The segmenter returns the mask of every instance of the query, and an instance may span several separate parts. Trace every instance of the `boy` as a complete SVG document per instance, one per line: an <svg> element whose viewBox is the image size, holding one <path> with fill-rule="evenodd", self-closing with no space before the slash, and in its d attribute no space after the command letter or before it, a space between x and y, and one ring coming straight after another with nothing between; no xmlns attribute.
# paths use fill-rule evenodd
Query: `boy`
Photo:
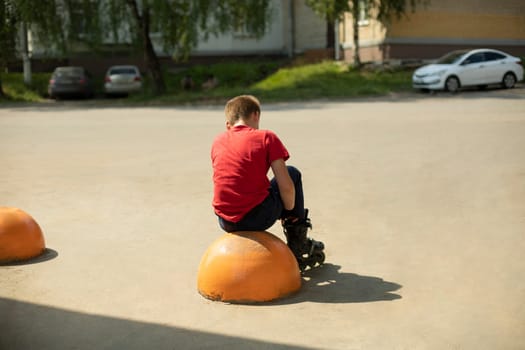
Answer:
<svg viewBox="0 0 525 350"><path fill-rule="evenodd" d="M268 130L259 130L260 112L260 103L254 96L240 95L228 101L225 108L226 122L226 131L218 136L213 143L211 153L213 171L214 191L213 206L221 228L227 232L254 230L263 231L272 226L277 219L281 219L287 243L297 260L302 271L308 266L313 267L324 262L323 243L307 237L307 229L312 227L304 207L301 174L296 168L286 165L285 161L289 158L289 153L276 134ZM275 178L270 182L266 174L271 167Z"/></svg>

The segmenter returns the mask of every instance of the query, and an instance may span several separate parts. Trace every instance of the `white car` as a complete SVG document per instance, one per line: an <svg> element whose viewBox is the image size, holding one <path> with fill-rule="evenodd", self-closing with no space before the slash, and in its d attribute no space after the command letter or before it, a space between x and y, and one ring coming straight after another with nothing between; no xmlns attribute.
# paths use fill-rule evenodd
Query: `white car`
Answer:
<svg viewBox="0 0 525 350"><path fill-rule="evenodd" d="M130 93L141 91L142 87L142 76L138 67L131 65L120 65L118 66L113 66L108 69L105 76L104 91L106 95L127 95Z"/></svg>
<svg viewBox="0 0 525 350"><path fill-rule="evenodd" d="M523 63L520 58L512 56L501 51L490 49L476 49L474 50L467 50L453 51L439 59L434 63L421 67L414 72L412 78L412 84L414 88L425 90L446 90L452 92L457 92L460 88L470 86L477 86L481 88L491 84L500 84L505 88L510 88L514 87L516 83L522 80L524 75Z"/></svg>

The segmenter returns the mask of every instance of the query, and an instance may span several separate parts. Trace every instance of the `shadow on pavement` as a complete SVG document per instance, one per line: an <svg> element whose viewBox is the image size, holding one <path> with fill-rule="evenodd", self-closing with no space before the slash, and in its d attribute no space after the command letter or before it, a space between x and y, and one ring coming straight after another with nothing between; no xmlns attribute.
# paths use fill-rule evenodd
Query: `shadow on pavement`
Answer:
<svg viewBox="0 0 525 350"><path fill-rule="evenodd" d="M8 299L0 298L0 349L18 350L33 349L45 350L68 349L88 350L99 349L137 350L150 349L160 350L169 349L269 349L304 350L308 348L267 342L192 330L164 325L82 313Z"/></svg>
<svg viewBox="0 0 525 350"><path fill-rule="evenodd" d="M48 248L46 248L41 255L38 256L34 258L27 260L20 261L16 261L5 263L0 263L0 266L12 266L27 265L39 263L54 259L58 256L58 252L52 249Z"/></svg>
<svg viewBox="0 0 525 350"><path fill-rule="evenodd" d="M304 272L303 277L303 285L300 291L291 297L280 300L273 303L279 305L298 303L303 302L334 303L356 303L382 301L389 301L402 298L399 294L392 293L403 287L396 283L385 281L379 277L363 276L352 273L343 273L339 272L341 266L330 264L325 264L321 266Z"/></svg>

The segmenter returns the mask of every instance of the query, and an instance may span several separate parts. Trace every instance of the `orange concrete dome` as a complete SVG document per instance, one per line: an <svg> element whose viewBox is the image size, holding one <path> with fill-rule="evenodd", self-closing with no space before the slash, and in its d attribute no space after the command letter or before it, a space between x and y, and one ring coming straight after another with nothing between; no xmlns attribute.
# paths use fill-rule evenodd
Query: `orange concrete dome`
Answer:
<svg viewBox="0 0 525 350"><path fill-rule="evenodd" d="M41 229L34 219L27 213L17 208L7 207L0 207L0 262L3 263L30 259L39 255L45 250L45 244L43 235Z"/></svg>
<svg viewBox="0 0 525 350"><path fill-rule="evenodd" d="M283 241L269 232L261 231L244 231L232 233L226 233L211 244L201 259L198 274L198 292L208 299L227 302L250 303L269 301L289 295L299 290L301 286L301 280L300 271L296 260L292 253Z"/></svg>

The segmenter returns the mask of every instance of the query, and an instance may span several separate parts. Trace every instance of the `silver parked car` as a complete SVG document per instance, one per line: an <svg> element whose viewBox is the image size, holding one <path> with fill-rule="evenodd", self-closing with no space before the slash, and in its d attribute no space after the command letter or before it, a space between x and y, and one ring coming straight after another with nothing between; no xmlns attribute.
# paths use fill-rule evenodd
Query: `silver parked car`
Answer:
<svg viewBox="0 0 525 350"><path fill-rule="evenodd" d="M131 93L137 92L142 89L142 76L138 67L131 65L120 65L118 66L113 66L108 69L105 76L104 91L107 96L115 95L127 95Z"/></svg>
<svg viewBox="0 0 525 350"><path fill-rule="evenodd" d="M506 88L513 88L517 82L523 80L524 74L523 63L520 58L512 56L501 51L490 49L476 49L474 50L460 50L451 52L439 59L434 63L421 67L414 72L412 78L413 87L418 89L439 90L446 90L452 92L457 92L460 88L471 86L485 87L492 84L498 84Z"/></svg>
<svg viewBox="0 0 525 350"><path fill-rule="evenodd" d="M48 93L51 98L71 97L69 96L77 97L92 98L94 95L94 86L91 75L85 68L76 66L65 66L61 67L57 67L54 71L49 82L48 89Z"/></svg>

